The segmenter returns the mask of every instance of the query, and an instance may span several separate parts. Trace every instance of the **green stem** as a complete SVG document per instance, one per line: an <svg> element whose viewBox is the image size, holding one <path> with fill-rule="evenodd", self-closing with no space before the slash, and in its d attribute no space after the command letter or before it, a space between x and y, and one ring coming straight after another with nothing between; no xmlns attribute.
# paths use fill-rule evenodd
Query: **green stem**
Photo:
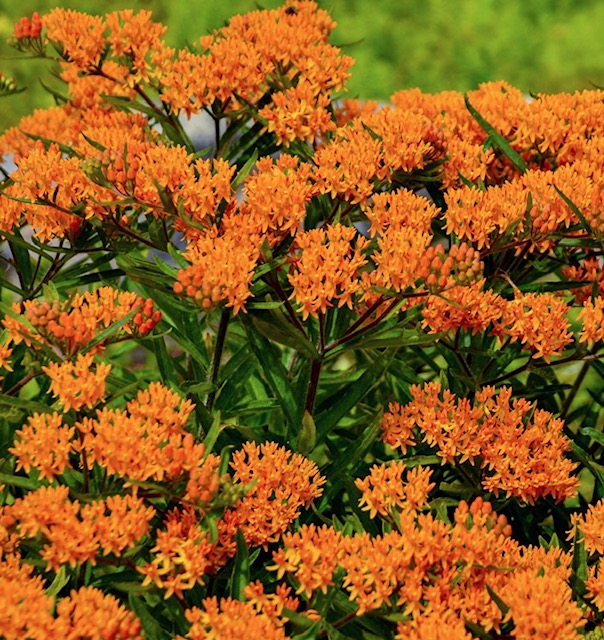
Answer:
<svg viewBox="0 0 604 640"><path fill-rule="evenodd" d="M587 359L583 364L581 369L560 411L560 418L564 420L574 400L589 369L590 363ZM589 355L595 355L596 349Z"/></svg>
<svg viewBox="0 0 604 640"><path fill-rule="evenodd" d="M213 387L217 384L220 366L229 322L231 314L229 310L225 308L222 311L219 325L217 333L215 346L208 381ZM208 394L206 404L208 411L211 412L216 396L216 390L214 387Z"/></svg>
<svg viewBox="0 0 604 640"><path fill-rule="evenodd" d="M311 368L304 409L311 415L313 414L318 387L322 364L322 359L314 359L311 364Z"/></svg>

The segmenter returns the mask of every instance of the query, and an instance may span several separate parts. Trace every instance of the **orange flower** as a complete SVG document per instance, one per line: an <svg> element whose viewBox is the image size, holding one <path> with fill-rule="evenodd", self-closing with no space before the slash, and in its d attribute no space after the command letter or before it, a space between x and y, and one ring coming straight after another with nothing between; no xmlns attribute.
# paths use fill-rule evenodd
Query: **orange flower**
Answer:
<svg viewBox="0 0 604 640"><path fill-rule="evenodd" d="M272 442L257 445L253 442L247 442L240 450L235 452L231 464L234 471L233 479L236 486L249 487L246 495L233 506L225 510L223 517L218 521L219 543L214 556L217 567L236 552L234 536L240 529L248 546L262 546L267 548L269 543L278 541L299 515L301 507L309 507L312 501L321 496L325 479L321 476L315 463Z"/></svg>
<svg viewBox="0 0 604 640"><path fill-rule="evenodd" d="M271 96L272 102L264 107L258 112L258 116L266 121L266 129L276 135L279 144L288 148L295 139L300 140L312 145L318 140L324 138L326 133L335 130L336 126L328 109L330 105L330 97L324 94L318 94L310 82L301 81L297 85L282 92L275 93Z"/></svg>
<svg viewBox="0 0 604 640"><path fill-rule="evenodd" d="M366 239L359 237L354 228L338 224L310 230L296 236L296 248L300 250L300 256L295 258L293 272L289 274L288 278L293 287L291 298L301 305L303 320L310 315L317 316L318 312L323 313L337 301L338 308L346 304L351 309L354 294L360 289L359 270L367 261L362 252L369 243Z"/></svg>
<svg viewBox="0 0 604 640"><path fill-rule="evenodd" d="M107 42L111 49L111 54L119 61L127 57L126 65L131 69L131 76L127 81L130 86L142 82L149 81L153 67L147 59L155 54L154 61L159 62L157 55L160 51L164 56L167 52L161 39L167 29L164 25L151 21L152 15L151 11L140 11L136 13L129 9L110 13L105 18L109 33L107 37Z"/></svg>
<svg viewBox="0 0 604 640"><path fill-rule="evenodd" d="M579 342L587 342L590 347L604 338L604 296L598 296L593 300L589 298L584 302L583 307L578 317L583 322L583 329L579 338Z"/></svg>
<svg viewBox="0 0 604 640"><path fill-rule="evenodd" d="M137 640L142 640L140 620L133 613L129 611L113 596L93 587L81 587L78 591L72 590L69 596L58 601L56 609L56 619L53 625L53 637L69 640Z"/></svg>
<svg viewBox="0 0 604 640"><path fill-rule="evenodd" d="M584 582L587 589L587 595L593 602L600 613L604 612L604 564L601 558L600 558L595 566L589 567L587 580Z"/></svg>
<svg viewBox="0 0 604 640"><path fill-rule="evenodd" d="M192 589L196 584L202 584L204 577L212 567L210 556L214 545L210 542L208 534L199 527L199 515L192 508L181 511L175 510L169 513L164 523L166 528L156 531L156 544L151 550L154 560L137 569L145 576L143 586L153 583L157 587L165 590L164 599L168 598L174 593L182 599L184 590Z"/></svg>
<svg viewBox="0 0 604 640"><path fill-rule="evenodd" d="M283 622L281 617L284 607L296 612L300 604L299 599L291 595L292 588L282 583L276 587L275 593L265 593L265 589L264 585L259 579L254 582L251 582L243 588L243 594L246 598L256 609L259 613L263 613L273 620L278 626L282 626Z"/></svg>
<svg viewBox="0 0 604 640"><path fill-rule="evenodd" d="M31 19L27 17L22 17L14 26L14 37L18 40L36 39L40 37L42 26L41 17L37 11L32 14Z"/></svg>
<svg viewBox="0 0 604 640"><path fill-rule="evenodd" d="M407 189L401 189L393 192L376 193L362 209L370 222L372 235L382 234L391 227L401 228L412 227L423 233L430 234L432 221L439 215L439 209L426 198L422 197Z"/></svg>
<svg viewBox="0 0 604 640"><path fill-rule="evenodd" d="M61 475L68 468L72 468L68 458L74 451L71 442L75 432L74 428L63 424L63 416L56 413L50 414L35 414L28 418L28 423L14 434L18 439L9 450L17 459L17 470L22 469L28 474L32 467L38 470L40 474L40 478L52 481L56 475Z"/></svg>
<svg viewBox="0 0 604 640"><path fill-rule="evenodd" d="M369 511L370 518L375 518L377 514L383 517L390 517L393 510L410 511L417 511L422 509L426 504L429 492L434 488L435 484L430 482L431 470L420 466L407 470L403 461L396 461L387 465L374 465L370 471L370 475L363 479L357 479L354 484L363 493L359 503L362 509ZM406 470L405 479L401 477Z"/></svg>
<svg viewBox="0 0 604 640"><path fill-rule="evenodd" d="M374 270L364 275L364 286L367 290L374 286L383 289L388 289L401 293L405 292L409 288L414 288L416 284L424 284L420 272L421 262L427 251L433 236L429 234L410 227L389 227L377 240L377 248L370 257L376 266ZM424 275L430 275L427 269Z"/></svg>
<svg viewBox="0 0 604 640"><path fill-rule="evenodd" d="M39 575L33 576L33 566L22 563L18 556L9 556L4 558L0 557L0 609L3 613L0 617L0 636L6 640L21 640L28 638L39 640L56 637L53 632L53 620L51 614L53 599L46 592L45 580Z"/></svg>
<svg viewBox="0 0 604 640"><path fill-rule="evenodd" d="M554 573L548 572L542 573L536 570L516 571L500 591L499 595L510 609L508 615L514 622L513 638L533 638L541 640L574 640L580 638L579 630L585 623L581 609L573 599L572 591L568 584Z"/></svg>
<svg viewBox="0 0 604 640"><path fill-rule="evenodd" d="M98 556L111 554L120 555L149 532L149 521L154 517L155 511L152 507L145 507L142 499L134 495L114 496L81 506L78 501L72 501L68 499L69 488L65 485L57 487L44 487L30 492L23 498L18 498L10 508L10 513L15 517L18 534L23 538L34 537L41 533L45 542L40 556L51 570L58 571L63 564L74 566L78 563L88 562L95 563Z"/></svg>
<svg viewBox="0 0 604 640"><path fill-rule="evenodd" d="M432 612L417 616L406 622L399 622L397 625L397 631L396 640L472 640L474 637L466 629L464 620L454 612L450 610Z"/></svg>
<svg viewBox="0 0 604 640"><path fill-rule="evenodd" d="M313 173L313 178L320 193L329 194L333 198L340 198L352 204L364 204L374 192L374 182L378 173L382 168L381 143L367 131L345 127L336 131L331 141L317 150L314 156L315 169Z"/></svg>
<svg viewBox="0 0 604 640"><path fill-rule="evenodd" d="M342 534L325 525L319 528L312 524L302 526L298 532L284 534L281 548L273 552L273 565L267 568L277 571L277 578L281 579L285 573L293 573L299 585L295 593L304 593L309 600L313 593L319 590L326 595L328 587L334 585L333 574L341 558L341 552Z"/></svg>
<svg viewBox="0 0 604 640"><path fill-rule="evenodd" d="M246 224L237 227L238 222L245 222L235 215L222 235L214 226L190 244L183 256L193 263L188 268L179 270L173 291L179 295L185 295L192 298L201 305L204 310L208 311L225 300L226 306L233 308L235 314L245 307L245 303L251 295L250 287L260 253L260 239L254 234L250 234Z"/></svg>
<svg viewBox="0 0 604 640"><path fill-rule="evenodd" d="M203 443L195 444L192 434L186 432L184 428L189 415L193 409L192 403L157 383L152 383L147 391L141 391L136 398L128 404L126 411L105 408L97 410L95 419L85 418L75 425L83 437L82 449L85 453L90 468L95 462L111 473L127 479L140 481L151 480L161 481L167 478L173 480L188 476L189 483L184 494L192 499L205 495L206 490L213 494L212 486L217 489L215 478L218 458L214 456L206 456Z"/></svg>
<svg viewBox="0 0 604 640"><path fill-rule="evenodd" d="M584 306L587 301L591 297L594 286L597 288L597 297L604 296L604 272L597 257L587 257L577 266L570 266L564 267L561 271L563 277L568 280L576 283L585 282L585 287L571 288L570 292L575 296L575 300L577 304Z"/></svg>
<svg viewBox="0 0 604 640"><path fill-rule="evenodd" d="M501 319L496 322L495 333L499 335L506 335L512 338L512 342L519 340L533 351L533 358L543 357L545 361L549 363L552 355L561 355L567 345L573 342L573 334L569 331L570 323L568 319L569 307L560 297L547 293L538 294L532 293L523 294L517 293L514 300L505 302L503 306Z"/></svg>
<svg viewBox="0 0 604 640"><path fill-rule="evenodd" d="M111 365L104 363L99 363L92 369L94 354L90 351L87 355L78 354L75 364L69 361L58 363L52 362L47 367L42 367L42 371L48 375L51 380L51 391L59 400L63 406L64 413L73 408L78 411L84 406L91 408L104 398L105 392L105 381L111 370Z"/></svg>
<svg viewBox="0 0 604 640"><path fill-rule="evenodd" d="M405 435L417 428L422 432L427 443L436 448L444 463L480 459L482 468L488 469L482 480L483 486L497 495L500 490L532 504L537 499L548 495L559 501L575 495L579 481L571 475L576 465L563 456L571 448L568 440L563 434L563 422L523 399L511 400L511 388L503 387L497 393L493 387L486 387L477 393L473 406L467 399L457 399L446 389L439 398L441 384L433 382L420 387L413 385L410 389L413 401L402 407L393 404L394 412L386 415L382 425L385 440L395 446L401 441L405 446Z"/></svg>
<svg viewBox="0 0 604 640"><path fill-rule="evenodd" d="M261 638L265 640L287 640L284 629L271 618L262 612L258 613L252 603L226 598L220 598L213 597L204 599L201 604L203 608L193 607L184 611L185 615L191 626L186 637L192 640L239 640L244 637Z"/></svg>
<svg viewBox="0 0 604 640"><path fill-rule="evenodd" d="M248 218L247 224L270 243L275 244L286 234L292 235L301 230L306 213L306 205L314 193L314 186L309 182L310 166L305 163L301 165L296 157L283 154L275 161L269 157L260 158L256 164L256 170L244 183L244 201L240 208L239 217Z"/></svg>
<svg viewBox="0 0 604 640"><path fill-rule="evenodd" d="M105 23L102 17L89 15L68 9L56 8L44 16L42 20L48 39L57 43L64 58L70 62L77 68L84 71L99 64L105 45Z"/></svg>
<svg viewBox="0 0 604 640"><path fill-rule="evenodd" d="M581 534L581 538L584 542L587 553L594 554L604 555L604 540L602 537L602 530L604 527L604 500L600 500L598 503L590 505L586 513L582 515L574 514L570 517L574 528L569 533L569 539L573 538L575 534L575 529L578 528Z"/></svg>
<svg viewBox="0 0 604 640"><path fill-rule="evenodd" d="M438 333L463 329L473 334L486 331L490 325L501 318L505 301L497 294L489 290L483 291L484 280L467 286L455 286L438 296L433 295L428 298L426 304L422 310L423 318L422 327L428 327L430 333Z"/></svg>

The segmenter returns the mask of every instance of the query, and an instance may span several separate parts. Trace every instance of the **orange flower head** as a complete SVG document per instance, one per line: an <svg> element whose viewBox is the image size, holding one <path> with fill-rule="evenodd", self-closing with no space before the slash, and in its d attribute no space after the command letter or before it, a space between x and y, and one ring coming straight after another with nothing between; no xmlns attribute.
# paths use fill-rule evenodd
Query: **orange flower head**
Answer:
<svg viewBox="0 0 604 640"><path fill-rule="evenodd" d="M80 70L85 71L98 65L105 47L105 23L102 17L89 15L69 9L56 8L43 17L42 21L45 28L47 39L57 44L65 60L71 63Z"/></svg>
<svg viewBox="0 0 604 640"><path fill-rule="evenodd" d="M310 315L317 316L319 312L323 314L336 303L338 307L346 305L352 308L354 294L360 290L361 284L358 271L368 262L362 252L368 244L367 239L359 237L354 228L338 224L311 230L296 236L296 247L301 252L294 260L294 267L288 278L293 287L292 298L300 305L303 319Z"/></svg>
<svg viewBox="0 0 604 640"><path fill-rule="evenodd" d="M414 512L420 510L426 505L429 492L434 488L435 484L430 482L432 470L418 466L408 470L403 461L396 461L388 465L375 465L371 468L369 476L355 481L355 486L363 493L359 502L362 509L368 511L371 518L378 516L389 518L393 510Z"/></svg>
<svg viewBox="0 0 604 640"><path fill-rule="evenodd" d="M195 607L185 610L185 615L191 626L186 637L191 640L239 640L244 637L262 638L266 640L287 640L287 637L281 625L264 613L258 612L252 603L226 598L219 599L215 597L204 599L201 604L202 608Z"/></svg>
<svg viewBox="0 0 604 640"><path fill-rule="evenodd" d="M81 587L78 591L72 590L69 596L59 600L56 609L56 619L53 626L53 637L69 638L76 637L84 639L113 640L142 640L141 623L134 613L128 610L113 596L93 587Z"/></svg>
<svg viewBox="0 0 604 640"><path fill-rule="evenodd" d="M9 450L17 459L17 470L22 469L28 474L33 467L38 470L42 479L53 480L55 476L62 474L66 468L72 468L69 459L74 452L72 442L75 432L74 428L63 424L63 416L56 413L50 414L35 414L29 418L27 423L14 434L18 438Z"/></svg>
<svg viewBox="0 0 604 640"><path fill-rule="evenodd" d="M90 352L84 355L78 354L75 362L67 361L60 363L52 363L41 369L51 378L51 393L60 400L65 412L73 408L78 411L84 406L91 408L104 398L105 392L105 381L111 370L111 365L104 363L99 363L93 366L94 353Z"/></svg>

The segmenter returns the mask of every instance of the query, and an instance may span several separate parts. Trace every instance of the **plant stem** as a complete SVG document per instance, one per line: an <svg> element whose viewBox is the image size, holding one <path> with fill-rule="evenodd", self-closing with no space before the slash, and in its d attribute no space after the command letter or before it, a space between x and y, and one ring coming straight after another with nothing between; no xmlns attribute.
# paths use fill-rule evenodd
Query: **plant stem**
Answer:
<svg viewBox="0 0 604 640"><path fill-rule="evenodd" d="M222 311L219 325L217 333L215 345L208 382L215 386L218 380L218 376L227 332L228 325L230 318L230 310L225 308ZM216 396L216 390L214 387L208 394L206 403L208 411L211 412Z"/></svg>
<svg viewBox="0 0 604 640"><path fill-rule="evenodd" d="M311 369L304 408L311 416L313 413L318 387L322 363L322 359L312 359Z"/></svg>

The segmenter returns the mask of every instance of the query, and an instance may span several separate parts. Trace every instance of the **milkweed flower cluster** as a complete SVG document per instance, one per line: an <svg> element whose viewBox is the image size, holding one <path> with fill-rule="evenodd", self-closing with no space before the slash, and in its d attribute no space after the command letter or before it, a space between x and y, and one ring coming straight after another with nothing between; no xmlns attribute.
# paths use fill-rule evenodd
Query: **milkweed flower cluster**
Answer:
<svg viewBox="0 0 604 640"><path fill-rule="evenodd" d="M386 104L343 97L353 60L330 42L335 22L313 0L287 0L279 8L253 11L178 50L166 45L166 28L147 11L115 11L99 17L61 8L19 20L11 42L20 52L55 61L64 88L53 107L36 111L0 136L0 154L16 165L0 186L0 231L6 275L0 284L0 610L0 636L8 638L291 638L323 636L410 638L588 638L604 620L602 511L604 448L601 427L604 329L603 214L604 91L595 89L568 94L525 96L506 82L488 82L467 93L402 90ZM199 149L186 123L201 115L212 125L208 148ZM17 93L15 82L0 74L0 93Z"/></svg>
<svg viewBox="0 0 604 640"><path fill-rule="evenodd" d="M576 466L564 454L570 451L570 442L563 433L563 422L524 399L511 399L512 388L503 387L497 392L490 386L477 391L474 404L465 399L458 399L448 390L441 391L439 383L433 382L422 387L413 386L409 389L414 401L406 405L391 404L382 424L384 440L394 447L405 447L414 441L415 435L435 449L444 462L478 464L487 471L482 478L483 487L496 495L501 491L531 503L544 496L550 496L558 501L575 495L578 485L577 479L571 474Z"/></svg>

